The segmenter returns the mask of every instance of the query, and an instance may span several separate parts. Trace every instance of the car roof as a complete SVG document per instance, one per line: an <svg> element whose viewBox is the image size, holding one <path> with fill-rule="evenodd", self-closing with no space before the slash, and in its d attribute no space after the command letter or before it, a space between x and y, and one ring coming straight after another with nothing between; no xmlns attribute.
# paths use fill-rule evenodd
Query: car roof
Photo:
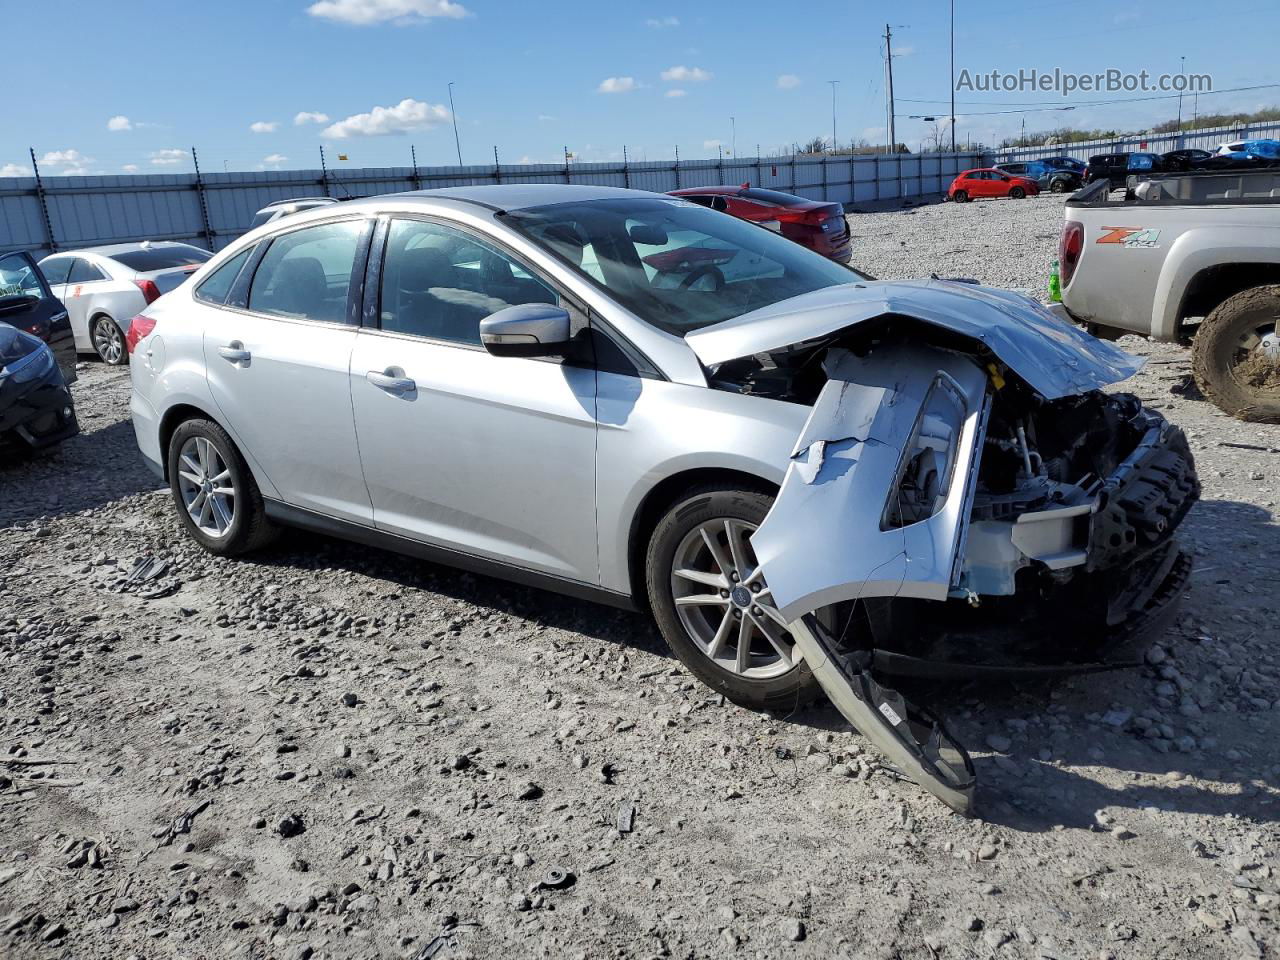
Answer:
<svg viewBox="0 0 1280 960"><path fill-rule="evenodd" d="M343 204L344 208L360 208L392 202L417 199L430 200L439 199L471 204L493 210L510 211L561 203L630 198L662 198L663 194L640 190L590 185L531 183L525 184L480 185L442 188L405 192L358 199Z"/></svg>
<svg viewBox="0 0 1280 960"><path fill-rule="evenodd" d="M276 200L264 205L261 209L263 210L276 207L302 203L315 204L319 204L338 203L337 198L329 197L313 196L315 197L299 197Z"/></svg>
<svg viewBox="0 0 1280 960"><path fill-rule="evenodd" d="M161 249L178 247L185 248L190 248L195 245L174 241L139 241L133 242L94 246L60 251L44 259L49 259L55 256L76 256L84 254L92 254L111 257L117 254L140 251L146 249Z"/></svg>

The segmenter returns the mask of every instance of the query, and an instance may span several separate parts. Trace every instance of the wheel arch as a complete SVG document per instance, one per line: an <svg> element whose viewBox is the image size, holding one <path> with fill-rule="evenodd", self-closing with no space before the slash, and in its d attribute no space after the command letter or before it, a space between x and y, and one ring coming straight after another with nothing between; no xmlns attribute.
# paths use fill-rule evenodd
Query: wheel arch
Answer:
<svg viewBox="0 0 1280 960"><path fill-rule="evenodd" d="M165 482L169 482L169 445L174 433L182 423L195 419L205 419L217 424L231 436L230 432L217 416L194 404L183 402L179 402L168 408L162 416L158 431L161 460Z"/></svg>
<svg viewBox="0 0 1280 960"><path fill-rule="evenodd" d="M1192 276L1185 287L1177 312L1180 334L1186 317L1206 317L1217 307L1237 294L1256 287L1280 284L1280 260L1269 262L1265 261L1222 263L1203 267Z"/></svg>
<svg viewBox="0 0 1280 960"><path fill-rule="evenodd" d="M779 488L778 484L759 475L732 468L707 467L682 470L667 477L657 483L645 494L632 518L628 539L627 554L628 579L634 603L641 609L648 609L648 598L645 583L645 556L651 536L662 516L687 491L700 486L721 485L730 488L756 489L775 496Z"/></svg>

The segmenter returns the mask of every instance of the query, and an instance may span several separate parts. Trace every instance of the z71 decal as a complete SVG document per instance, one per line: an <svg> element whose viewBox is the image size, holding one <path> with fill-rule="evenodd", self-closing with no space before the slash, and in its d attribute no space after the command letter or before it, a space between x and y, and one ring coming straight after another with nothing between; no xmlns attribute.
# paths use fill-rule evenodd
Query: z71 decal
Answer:
<svg viewBox="0 0 1280 960"><path fill-rule="evenodd" d="M1160 234L1160 230L1151 228L1115 227L1105 226L1101 228L1103 233L1095 242L1099 244L1116 244L1128 248L1144 248L1148 249L1157 248Z"/></svg>

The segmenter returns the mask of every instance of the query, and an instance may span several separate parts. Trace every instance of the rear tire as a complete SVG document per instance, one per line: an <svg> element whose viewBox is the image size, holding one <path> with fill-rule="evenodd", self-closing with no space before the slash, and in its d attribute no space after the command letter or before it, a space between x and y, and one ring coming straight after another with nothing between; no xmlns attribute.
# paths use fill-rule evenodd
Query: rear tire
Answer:
<svg viewBox="0 0 1280 960"><path fill-rule="evenodd" d="M1065 180L1061 179L1056 179L1050 182L1050 192L1055 193L1055 194L1065 192L1067 188L1067 184Z"/></svg>
<svg viewBox="0 0 1280 960"><path fill-rule="evenodd" d="M953 198L954 202L959 203L964 203L969 201L969 196L966 190L958 190L954 193Z"/></svg>
<svg viewBox="0 0 1280 960"><path fill-rule="evenodd" d="M1025 190L1021 187L1016 186L1011 188L1008 195L1011 199L1018 200L1025 198L1026 194Z"/></svg>
<svg viewBox="0 0 1280 960"><path fill-rule="evenodd" d="M670 649L701 682L739 705L756 710L792 710L814 699L822 690L807 664L783 659L760 628L747 626L747 670L738 670L742 621L753 622L758 603L767 605L767 589L759 591L752 602L739 609L731 599L715 600L716 595L728 598L733 588L759 587L748 574L725 573L723 586L689 581L674 571L691 568L700 573L723 571L710 549L703 546L702 530L710 530L723 560L732 568L740 555L744 570L754 568L755 557L740 539L738 553L729 544L727 532L755 530L772 507L773 497L763 491L712 485L692 489L668 510L653 530L646 556L646 582L651 608L659 628ZM758 618L786 646L790 641L789 633L766 615ZM712 603L691 605L686 601L705 593ZM695 565L698 557L706 562L705 571ZM722 528L726 533L723 545L716 535ZM686 603L678 605L677 592Z"/></svg>
<svg viewBox="0 0 1280 960"><path fill-rule="evenodd" d="M1266 334L1277 338L1277 322L1280 318L1280 285L1267 285L1246 290L1229 298L1212 311L1200 326L1192 345L1192 363L1194 379L1201 392L1223 412L1247 422L1280 423L1280 356L1268 356L1257 342Z"/></svg>
<svg viewBox="0 0 1280 960"><path fill-rule="evenodd" d="M128 352L123 332L113 319L105 315L96 317L91 324L90 335L95 351L103 362L109 365L122 365L128 362Z"/></svg>
<svg viewBox="0 0 1280 960"><path fill-rule="evenodd" d="M261 493L246 463L228 434L216 423L203 419L191 419L179 425L171 437L167 454L170 489L180 521L189 535L207 551L220 556L240 555L265 546L276 537L278 530L266 517Z"/></svg>

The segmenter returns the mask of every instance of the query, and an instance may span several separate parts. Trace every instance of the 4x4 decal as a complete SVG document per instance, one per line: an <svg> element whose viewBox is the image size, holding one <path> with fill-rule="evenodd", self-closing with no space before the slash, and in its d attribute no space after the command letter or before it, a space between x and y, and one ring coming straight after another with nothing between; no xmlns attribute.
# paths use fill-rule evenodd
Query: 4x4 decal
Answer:
<svg viewBox="0 0 1280 960"><path fill-rule="evenodd" d="M1123 227L1102 226L1103 233L1095 242L1099 244L1117 244L1129 248L1157 248L1160 232L1159 228Z"/></svg>

